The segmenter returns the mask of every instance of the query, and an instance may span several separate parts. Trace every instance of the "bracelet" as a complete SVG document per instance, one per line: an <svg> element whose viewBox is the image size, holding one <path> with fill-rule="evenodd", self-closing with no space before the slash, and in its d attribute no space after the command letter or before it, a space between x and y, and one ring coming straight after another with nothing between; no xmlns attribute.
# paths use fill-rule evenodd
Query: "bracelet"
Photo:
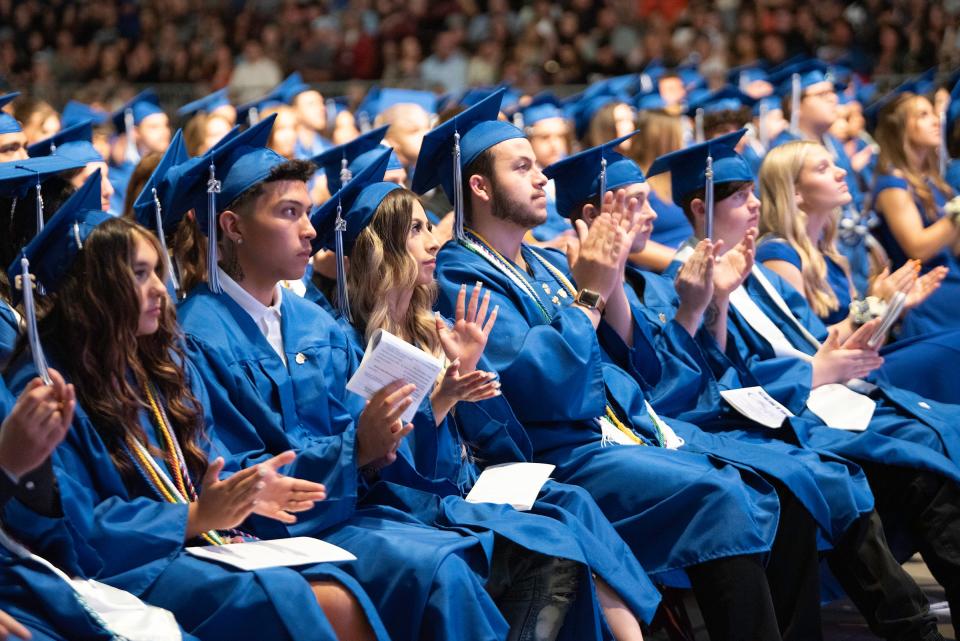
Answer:
<svg viewBox="0 0 960 641"><path fill-rule="evenodd" d="M852 301L849 306L850 313L854 325L858 327L863 325L872 320L881 316L885 313L887 307L887 303L881 299L875 296L869 296L864 299Z"/></svg>

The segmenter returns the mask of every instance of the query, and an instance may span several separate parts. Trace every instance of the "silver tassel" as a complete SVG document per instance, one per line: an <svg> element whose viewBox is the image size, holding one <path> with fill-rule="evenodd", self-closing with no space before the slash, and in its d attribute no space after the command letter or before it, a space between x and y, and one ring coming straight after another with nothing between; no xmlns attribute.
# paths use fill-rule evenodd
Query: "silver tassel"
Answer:
<svg viewBox="0 0 960 641"><path fill-rule="evenodd" d="M19 286L22 290L23 296L23 303L26 319L26 330L33 361L38 374L46 385L52 384L48 369L48 365L39 339L36 316L36 312L33 294L33 287L32 276L29 270L29 260L25 257L21 257L21 272Z"/></svg>
<svg viewBox="0 0 960 641"><path fill-rule="evenodd" d="M695 114L695 142L700 143L705 142L704 123L704 112L703 108L697 108Z"/></svg>
<svg viewBox="0 0 960 641"><path fill-rule="evenodd" d="M599 193L601 208L607 189L606 190L607 183L607 159L601 156L601 168L599 176Z"/></svg>
<svg viewBox="0 0 960 641"><path fill-rule="evenodd" d="M210 291L215 294L222 294L222 289L219 281L218 268L217 216L217 200L216 196L221 190L221 183L216 178L214 164L212 160L209 167L209 179L207 185L207 192L208 196L207 203L208 214L207 223L208 246L207 269L207 280Z"/></svg>
<svg viewBox="0 0 960 641"><path fill-rule="evenodd" d="M464 229L463 195L461 159L460 136L459 132L454 132L454 139L453 158L454 220L454 236L457 241L465 241L466 237Z"/></svg>
<svg viewBox="0 0 960 641"><path fill-rule="evenodd" d="M43 201L39 174L37 175L36 192L36 233L38 234L43 230L44 226Z"/></svg>
<svg viewBox="0 0 960 641"><path fill-rule="evenodd" d="M761 145L766 152L769 146L769 138L766 120L768 114L769 108L768 104L764 101L762 101L759 106L759 124L758 128L759 138Z"/></svg>
<svg viewBox="0 0 960 641"><path fill-rule="evenodd" d="M341 186L341 190L352 178L352 173L348 167L348 162L345 156L341 160L341 167L339 175Z"/></svg>
<svg viewBox="0 0 960 641"><path fill-rule="evenodd" d="M796 136L800 136L799 125L799 114L801 99L801 82L800 75L795 73L792 77L791 96L791 105L790 132Z"/></svg>
<svg viewBox="0 0 960 641"><path fill-rule="evenodd" d="M705 227L706 225L705 234L706 238L713 239L714 215L714 179L713 160L712 155L708 155L706 160L705 179L705 204L706 214Z"/></svg>
<svg viewBox="0 0 960 641"><path fill-rule="evenodd" d="M162 208L157 193L156 187L152 187L152 196L155 208L156 226L157 233L167 273L168 283L174 291L175 295L179 298L180 292L180 287L175 274L166 242L162 219Z"/></svg>
<svg viewBox="0 0 960 641"><path fill-rule="evenodd" d="M135 119L132 109L128 108L124 112L124 121L126 140L126 155L125 160L134 164L138 163L140 158L134 138Z"/></svg>
<svg viewBox="0 0 960 641"><path fill-rule="evenodd" d="M335 222L335 251L337 286L337 309L344 319L352 323L352 317L349 300L345 260L345 255L343 238L347 225L342 213L342 204L338 198L337 210Z"/></svg>

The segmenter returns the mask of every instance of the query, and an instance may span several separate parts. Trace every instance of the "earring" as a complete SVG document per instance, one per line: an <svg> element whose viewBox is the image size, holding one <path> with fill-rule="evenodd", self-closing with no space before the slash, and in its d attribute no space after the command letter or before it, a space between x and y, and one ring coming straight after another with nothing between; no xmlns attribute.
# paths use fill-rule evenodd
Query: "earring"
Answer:
<svg viewBox="0 0 960 641"><path fill-rule="evenodd" d="M243 244L243 239L242 237L238 237L236 241L236 244L239 245Z"/></svg>

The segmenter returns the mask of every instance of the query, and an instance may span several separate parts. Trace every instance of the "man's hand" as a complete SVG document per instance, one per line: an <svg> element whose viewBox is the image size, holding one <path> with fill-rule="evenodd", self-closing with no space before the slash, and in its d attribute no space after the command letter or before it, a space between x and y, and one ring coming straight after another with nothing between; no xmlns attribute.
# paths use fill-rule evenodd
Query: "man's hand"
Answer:
<svg viewBox="0 0 960 641"><path fill-rule="evenodd" d="M31 381L23 391L0 429L0 467L14 478L19 478L40 466L64 438L72 421L76 402L73 385L67 385L59 372L50 369L52 384L47 387L38 377Z"/></svg>

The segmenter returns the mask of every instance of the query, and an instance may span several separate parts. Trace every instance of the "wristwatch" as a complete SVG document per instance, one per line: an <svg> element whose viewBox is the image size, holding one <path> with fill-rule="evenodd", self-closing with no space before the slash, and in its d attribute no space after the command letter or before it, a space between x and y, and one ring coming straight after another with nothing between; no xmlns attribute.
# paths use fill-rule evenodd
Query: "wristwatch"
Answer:
<svg viewBox="0 0 960 641"><path fill-rule="evenodd" d="M583 288L578 291L574 300L574 303L588 309L594 309L602 312L606 302L600 293L589 289Z"/></svg>

